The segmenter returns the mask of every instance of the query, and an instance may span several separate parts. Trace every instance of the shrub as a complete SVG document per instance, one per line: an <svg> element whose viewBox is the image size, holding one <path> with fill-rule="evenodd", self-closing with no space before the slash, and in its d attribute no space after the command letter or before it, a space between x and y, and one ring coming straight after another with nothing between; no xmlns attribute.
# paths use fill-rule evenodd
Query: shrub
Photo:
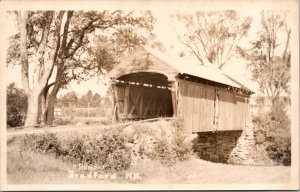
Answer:
<svg viewBox="0 0 300 192"><path fill-rule="evenodd" d="M7 125L11 127L21 126L24 125L24 122L27 110L27 97L23 90L21 89L16 88L14 83L11 83L7 88Z"/></svg>
<svg viewBox="0 0 300 192"><path fill-rule="evenodd" d="M130 150L125 147L125 139L120 135L118 131L113 130L114 128L109 129L111 130L104 130L93 135L83 135L75 134L71 136L66 137L58 138L56 134L52 133L42 134L37 135L33 134L27 135L24 136L21 143L22 150L32 150L32 151L55 154L59 158L72 163L80 163L86 165L96 165L102 168L107 171L120 171L128 169L131 161Z"/></svg>
<svg viewBox="0 0 300 192"><path fill-rule="evenodd" d="M187 160L191 155L191 144L185 141L186 136L185 136L181 125L176 122L172 125L166 122L165 126L160 129L157 127L153 127L142 124L138 124L132 130L131 134L127 135L122 132L121 128L109 128L98 130L100 131L85 134L81 133L76 133L65 136L58 137L55 133L37 134L23 135L21 145L22 150L31 150L36 152L49 153L63 160L71 163L87 165L94 165L106 171L123 171L128 169L133 161L132 151L136 149L138 154L153 160L157 160L166 165L172 165L177 162ZM138 148L129 148L128 143L137 141L139 142ZM159 123L157 125L164 125Z"/></svg>
<svg viewBox="0 0 300 192"><path fill-rule="evenodd" d="M268 113L261 114L253 119L254 127L254 135L256 144L264 147L268 154L270 158L278 164L289 165L291 164L291 138L290 125L290 121L286 113L283 109L285 108L280 106L280 104L276 104Z"/></svg>
<svg viewBox="0 0 300 192"><path fill-rule="evenodd" d="M53 152L58 152L59 148L59 144L58 139L56 134L52 133L48 133L44 134L38 134L40 135L32 134L26 134L21 141L21 149L22 151L27 150L35 151L44 153L48 152L52 153Z"/></svg>

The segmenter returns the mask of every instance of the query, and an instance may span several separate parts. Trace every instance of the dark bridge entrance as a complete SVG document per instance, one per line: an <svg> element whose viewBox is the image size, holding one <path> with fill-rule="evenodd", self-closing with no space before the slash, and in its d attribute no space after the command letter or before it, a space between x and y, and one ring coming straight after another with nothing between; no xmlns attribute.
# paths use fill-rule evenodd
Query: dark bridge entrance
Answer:
<svg viewBox="0 0 300 192"><path fill-rule="evenodd" d="M114 86L114 96L115 104L114 111L115 115L121 119L143 119L161 117L169 117L173 116L173 111L171 89L171 85L168 81L166 76L158 73L146 72L140 72L138 73L133 73L122 76L117 79Z"/></svg>

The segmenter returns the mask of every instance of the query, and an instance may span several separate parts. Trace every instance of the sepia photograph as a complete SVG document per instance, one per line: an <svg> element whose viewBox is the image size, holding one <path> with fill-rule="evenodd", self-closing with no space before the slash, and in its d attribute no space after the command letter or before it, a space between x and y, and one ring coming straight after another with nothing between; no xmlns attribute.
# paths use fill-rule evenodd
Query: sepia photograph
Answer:
<svg viewBox="0 0 300 192"><path fill-rule="evenodd" d="M107 1L103 0L79 1L1 0L0 4L1 18L0 24L1 60L0 77L1 167L0 190L131 190L171 189L228 190L299 190L299 3L295 0L234 1L230 0L151 1Z"/></svg>

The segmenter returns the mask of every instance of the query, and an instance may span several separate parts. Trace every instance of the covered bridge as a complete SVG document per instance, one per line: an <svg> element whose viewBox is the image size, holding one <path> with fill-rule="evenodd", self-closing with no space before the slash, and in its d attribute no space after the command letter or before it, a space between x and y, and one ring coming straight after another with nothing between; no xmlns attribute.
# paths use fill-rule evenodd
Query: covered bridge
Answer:
<svg viewBox="0 0 300 192"><path fill-rule="evenodd" d="M124 59L108 73L109 80L112 86L113 114L113 119L143 119L159 117L175 117L183 120L184 127L187 133L234 130L243 130L249 117L249 100L250 96L253 92L237 81L224 74L218 69L213 67L191 64L181 63L155 50L145 47L141 47Z"/></svg>

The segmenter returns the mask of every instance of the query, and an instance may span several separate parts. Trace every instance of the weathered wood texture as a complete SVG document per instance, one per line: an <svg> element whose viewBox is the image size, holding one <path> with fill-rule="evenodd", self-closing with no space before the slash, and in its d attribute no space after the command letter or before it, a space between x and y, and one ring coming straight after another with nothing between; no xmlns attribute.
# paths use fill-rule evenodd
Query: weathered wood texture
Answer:
<svg viewBox="0 0 300 192"><path fill-rule="evenodd" d="M171 92L169 89L156 88L152 87L148 87L140 85L133 85L119 84L116 86L117 96L117 101L119 109L118 113L120 118L124 119L131 118L135 119L139 119L159 117L172 117L173 115L172 99Z"/></svg>
<svg viewBox="0 0 300 192"><path fill-rule="evenodd" d="M187 133L196 132L218 131L227 130L242 130L246 127L247 111L247 97L238 95L218 88L197 83L181 80L179 80L178 114L179 117L183 119L184 126ZM217 92L220 94L216 97Z"/></svg>
<svg viewBox="0 0 300 192"><path fill-rule="evenodd" d="M175 69L167 65L162 61L158 58L153 55L148 53L143 50L137 50L136 52L128 57L123 59L120 64L115 67L109 72L109 76L112 77L118 78L121 76L128 74L140 72L151 72L162 73L166 75L167 76L173 76L178 73Z"/></svg>

